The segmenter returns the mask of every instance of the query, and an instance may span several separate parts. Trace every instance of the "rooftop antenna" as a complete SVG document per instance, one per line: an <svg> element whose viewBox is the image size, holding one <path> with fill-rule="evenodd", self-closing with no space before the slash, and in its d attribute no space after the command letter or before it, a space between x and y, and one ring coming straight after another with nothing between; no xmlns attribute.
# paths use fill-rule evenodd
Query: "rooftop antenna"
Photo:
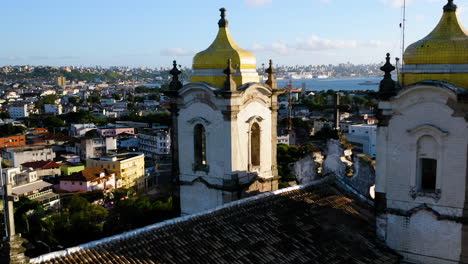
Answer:
<svg viewBox="0 0 468 264"><path fill-rule="evenodd" d="M404 51L405 47L405 37L406 19L406 0L403 0L402 15L402 22L400 25L400 26L402 29L402 41L401 54L401 58L403 58ZM403 83L404 79L403 77L404 71L403 69L404 65L403 60L401 63L401 76L402 74L401 81L401 86L405 85ZM396 78L399 78L399 74L398 77ZM398 61L397 62L398 64ZM397 66L398 68L398 65Z"/></svg>

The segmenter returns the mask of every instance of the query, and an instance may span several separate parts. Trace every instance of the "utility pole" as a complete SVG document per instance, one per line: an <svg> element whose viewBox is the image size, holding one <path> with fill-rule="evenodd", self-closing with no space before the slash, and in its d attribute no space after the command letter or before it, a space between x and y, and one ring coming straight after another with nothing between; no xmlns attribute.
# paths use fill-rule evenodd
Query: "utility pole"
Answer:
<svg viewBox="0 0 468 264"><path fill-rule="evenodd" d="M4 205L5 227L6 236L3 242L7 244L8 254L8 260L10 264L20 264L29 262L28 258L24 254L25 250L22 245L24 241L24 239L16 235L15 231L14 214L14 209L13 202L19 198L12 194L12 186L10 180L8 176L3 174L3 169L1 163L2 159L0 157L0 179L2 187L2 196Z"/></svg>

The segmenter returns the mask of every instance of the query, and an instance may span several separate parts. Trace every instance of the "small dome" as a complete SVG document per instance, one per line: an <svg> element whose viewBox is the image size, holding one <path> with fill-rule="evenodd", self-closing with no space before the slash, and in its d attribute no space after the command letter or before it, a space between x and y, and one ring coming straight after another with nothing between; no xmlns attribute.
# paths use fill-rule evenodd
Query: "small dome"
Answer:
<svg viewBox="0 0 468 264"><path fill-rule="evenodd" d="M410 45L405 51L403 58L405 64L464 64L468 63L468 34L458 20L456 13L457 6L453 4L453 0L449 0L449 2L444 8L444 13L439 23L433 31L426 37Z"/></svg>
<svg viewBox="0 0 468 264"><path fill-rule="evenodd" d="M225 80L225 76L222 71L226 69L228 60L231 59L233 68L240 70L238 74L234 74L234 79L238 87L247 82L259 82L258 75L256 71L256 57L252 53L245 50L238 46L230 35L228 28L228 22L225 18L226 9L222 8L221 10L221 18L218 23L219 27L219 30L215 40L207 49L196 54L193 60L193 66L194 74L191 79L192 82L206 82L219 87L222 87Z"/></svg>

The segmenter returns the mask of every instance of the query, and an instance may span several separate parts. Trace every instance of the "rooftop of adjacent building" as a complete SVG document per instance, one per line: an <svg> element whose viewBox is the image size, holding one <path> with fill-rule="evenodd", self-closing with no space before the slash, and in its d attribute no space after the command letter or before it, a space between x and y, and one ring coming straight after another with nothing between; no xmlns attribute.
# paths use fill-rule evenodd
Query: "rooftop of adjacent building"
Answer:
<svg viewBox="0 0 468 264"><path fill-rule="evenodd" d="M142 156L144 156L144 154L142 153L124 153L120 154L95 158L90 158L89 160L97 161L114 162L118 162Z"/></svg>
<svg viewBox="0 0 468 264"><path fill-rule="evenodd" d="M93 168L88 168L83 170L79 172L72 173L71 175L67 176L63 176L59 179L62 181L71 181L86 182L90 182L103 178L111 176L107 171L106 169L98 167L91 167Z"/></svg>
<svg viewBox="0 0 468 264"><path fill-rule="evenodd" d="M21 164L24 168L25 167L36 169L49 169L60 168L61 166L62 165L57 163L57 162L49 160L44 160L42 161L28 162Z"/></svg>
<svg viewBox="0 0 468 264"><path fill-rule="evenodd" d="M32 146L30 145L27 145L23 146L12 146L6 147L5 146L4 151L9 152L9 151L18 152L22 152L39 150L43 150L48 149L52 150L52 146L44 145L36 145Z"/></svg>
<svg viewBox="0 0 468 264"><path fill-rule="evenodd" d="M211 263L371 263L375 264L392 263L399 263L400 256L383 245L376 239L374 215L370 206L353 195L348 193L332 180L328 178L308 185L293 187L244 199L201 213L170 220L118 235L45 255L32 259L32 263Z"/></svg>

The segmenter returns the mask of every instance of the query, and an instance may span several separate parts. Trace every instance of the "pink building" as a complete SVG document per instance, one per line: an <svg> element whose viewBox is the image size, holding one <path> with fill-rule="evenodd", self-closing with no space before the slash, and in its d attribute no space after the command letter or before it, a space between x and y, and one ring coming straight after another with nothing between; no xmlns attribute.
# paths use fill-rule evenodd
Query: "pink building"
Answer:
<svg viewBox="0 0 468 264"><path fill-rule="evenodd" d="M99 135L103 137L115 137L120 134L124 133L129 134L134 134L134 128L99 128L98 131Z"/></svg>
<svg viewBox="0 0 468 264"><path fill-rule="evenodd" d="M95 167L93 168L89 168L79 172L74 173L69 176L64 176L60 178L59 188L64 191L71 192L85 192L97 190L103 190L101 191L110 190L121 186L120 180L116 180L115 174L109 174L106 169Z"/></svg>

